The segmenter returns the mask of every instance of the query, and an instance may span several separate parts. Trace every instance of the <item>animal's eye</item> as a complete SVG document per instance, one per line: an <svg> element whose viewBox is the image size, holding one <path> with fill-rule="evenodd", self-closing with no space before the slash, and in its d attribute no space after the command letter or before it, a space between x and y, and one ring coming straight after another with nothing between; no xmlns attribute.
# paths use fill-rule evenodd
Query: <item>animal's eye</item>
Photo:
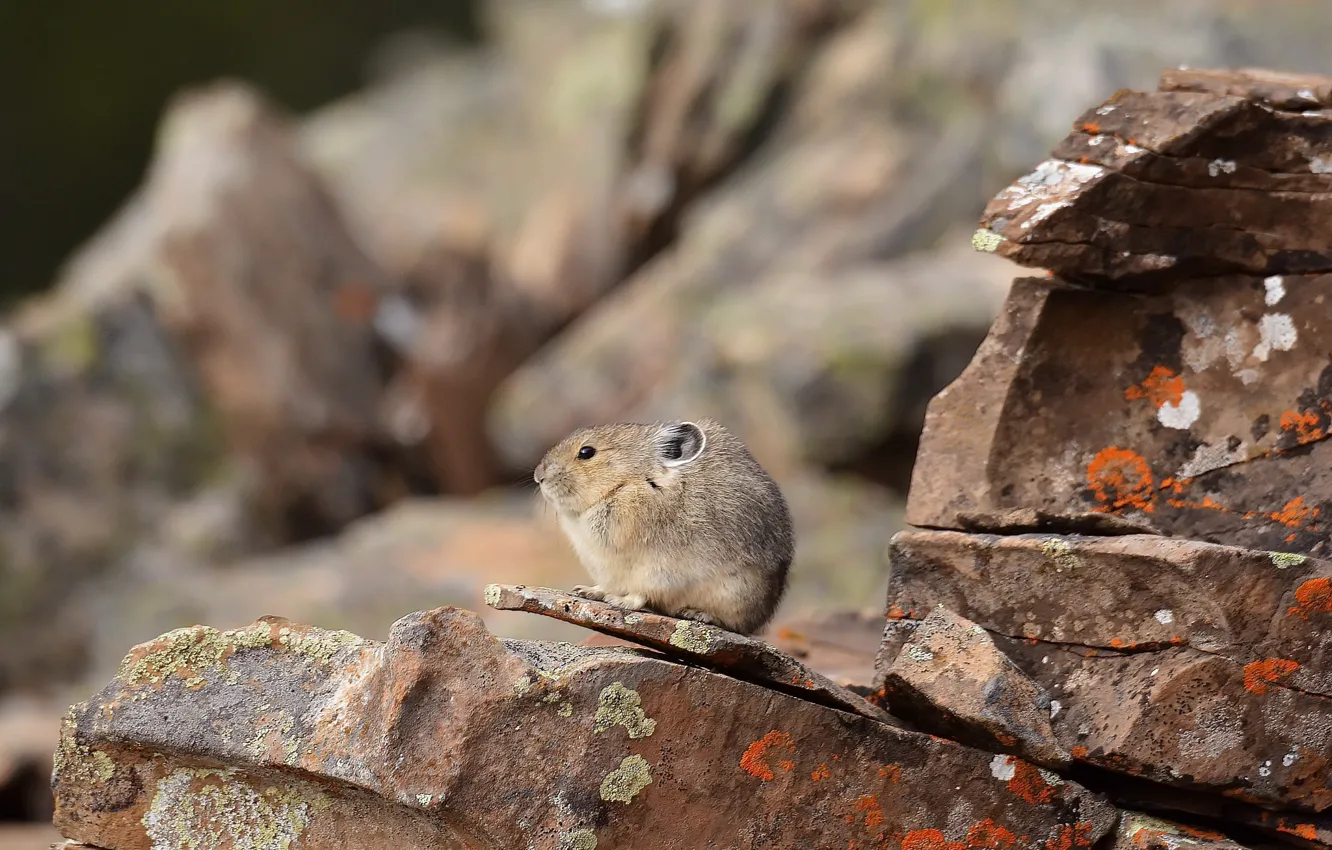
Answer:
<svg viewBox="0 0 1332 850"><path fill-rule="evenodd" d="M587 460L593 457L596 453L596 449L591 446L584 446L579 449L577 456L580 460Z"/></svg>

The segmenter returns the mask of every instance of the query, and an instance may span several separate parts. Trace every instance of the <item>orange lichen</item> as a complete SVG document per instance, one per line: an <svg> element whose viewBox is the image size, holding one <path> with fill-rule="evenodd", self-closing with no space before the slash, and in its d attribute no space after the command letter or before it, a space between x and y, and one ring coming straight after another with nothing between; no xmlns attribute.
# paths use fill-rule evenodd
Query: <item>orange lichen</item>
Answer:
<svg viewBox="0 0 1332 850"><path fill-rule="evenodd" d="M1265 694L1268 690L1268 684L1277 682L1298 670L1299 664L1293 660L1276 658L1271 658L1250 663L1244 666L1244 686L1246 690L1256 694Z"/></svg>
<svg viewBox="0 0 1332 850"><path fill-rule="evenodd" d="M1095 509L1102 512L1129 508L1136 508L1145 512L1153 512L1153 480L1149 465L1143 457L1131 451L1112 446L1099 451L1087 466L1087 484L1093 496L1101 504Z"/></svg>
<svg viewBox="0 0 1332 850"><path fill-rule="evenodd" d="M901 777L901 769L898 765L884 765L879 769L878 774L881 778L885 778L891 783L895 784L899 782Z"/></svg>
<svg viewBox="0 0 1332 850"><path fill-rule="evenodd" d="M751 775L764 781L771 781L775 776L773 769L767 759L767 753L770 748L781 748L793 756L796 748L790 734L777 730L773 730L749 745L740 760L740 766ZM778 763L779 767L788 772L794 768L794 762L789 759L781 759Z"/></svg>
<svg viewBox="0 0 1332 850"><path fill-rule="evenodd" d="M811 774L812 780L816 782L830 778L831 774L829 767L826 763L820 763Z"/></svg>
<svg viewBox="0 0 1332 850"><path fill-rule="evenodd" d="M1082 125L1082 130L1087 133L1093 135L1100 135L1100 127L1098 123L1094 122L1087 122Z"/></svg>
<svg viewBox="0 0 1332 850"><path fill-rule="evenodd" d="M1298 605L1288 608L1287 615L1297 615L1304 619L1308 619L1311 614L1332 612L1332 580L1327 577L1320 577L1307 580L1296 589L1295 595Z"/></svg>
<svg viewBox="0 0 1332 850"><path fill-rule="evenodd" d="M777 638L784 640L805 640L805 636L800 632L793 629L787 626L783 626L778 629L776 634Z"/></svg>
<svg viewBox="0 0 1332 850"><path fill-rule="evenodd" d="M1007 782L1008 789L1030 803L1035 804L1045 804L1051 802L1055 795L1054 789L1045 781L1035 766L1015 759L1012 763L1014 774Z"/></svg>
<svg viewBox="0 0 1332 850"><path fill-rule="evenodd" d="M968 833L966 840L966 845L974 850L979 850L983 847L987 850L1010 850L1017 844L1017 838L1013 833L1002 826L997 824L991 819L987 818L974 825Z"/></svg>
<svg viewBox="0 0 1332 850"><path fill-rule="evenodd" d="M1062 825L1058 830L1046 843L1047 850L1069 850L1090 847L1092 843L1092 824L1087 822L1079 822L1072 825Z"/></svg>
<svg viewBox="0 0 1332 850"><path fill-rule="evenodd" d="M1316 441L1324 437L1324 432L1319 426L1319 415L1310 411L1299 412L1291 410L1283 412L1279 421L1281 429L1294 434L1300 443Z"/></svg>
<svg viewBox="0 0 1332 850"><path fill-rule="evenodd" d="M1077 759L1085 759L1088 754L1088 750L1087 746L1077 745L1070 750L1072 756Z"/></svg>
<svg viewBox="0 0 1332 850"><path fill-rule="evenodd" d="M859 798L855 804L856 811L864 814L866 827L870 829L876 828L882 825L884 821L884 816L876 797L872 795L866 795Z"/></svg>
<svg viewBox="0 0 1332 850"><path fill-rule="evenodd" d="M1305 824L1298 824L1292 827L1284 825L1277 826L1279 831L1292 834L1309 841L1319 841L1317 827L1307 823Z"/></svg>
<svg viewBox="0 0 1332 850"><path fill-rule="evenodd" d="M1317 517L1320 509L1305 507L1303 497L1296 497L1288 502L1280 511L1270 514L1270 518L1288 527L1294 528L1305 526L1309 520Z"/></svg>
<svg viewBox="0 0 1332 850"><path fill-rule="evenodd" d="M909 832L903 837L901 845L902 850L966 850L967 845L961 842L949 842L941 831L937 829L917 829Z"/></svg>
<svg viewBox="0 0 1332 850"><path fill-rule="evenodd" d="M1141 383L1130 387L1124 392L1125 399L1129 401L1143 399L1149 400L1155 408L1160 408L1168 403L1176 407L1181 403L1185 389L1183 378L1165 366L1157 366Z"/></svg>
<svg viewBox="0 0 1332 850"><path fill-rule="evenodd" d="M891 619L902 619L907 617L907 615L898 605L894 604L887 609L887 617Z"/></svg>

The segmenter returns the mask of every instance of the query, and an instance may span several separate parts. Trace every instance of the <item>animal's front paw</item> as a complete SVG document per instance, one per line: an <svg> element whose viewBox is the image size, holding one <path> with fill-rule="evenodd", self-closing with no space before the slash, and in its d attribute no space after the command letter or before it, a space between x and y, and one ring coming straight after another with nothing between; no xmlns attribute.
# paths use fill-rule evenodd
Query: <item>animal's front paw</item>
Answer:
<svg viewBox="0 0 1332 850"><path fill-rule="evenodd" d="M679 611L678 616L680 618L711 625L716 625L716 619L710 614L704 611L693 608L684 608Z"/></svg>
<svg viewBox="0 0 1332 850"><path fill-rule="evenodd" d="M609 601L606 591L599 586L595 585L591 586L575 585L570 591L575 595L584 598L596 601Z"/></svg>
<svg viewBox="0 0 1332 850"><path fill-rule="evenodd" d="M605 597L605 601L618 607L633 610L645 610L647 603L646 597L640 594L632 594L620 596L607 594Z"/></svg>

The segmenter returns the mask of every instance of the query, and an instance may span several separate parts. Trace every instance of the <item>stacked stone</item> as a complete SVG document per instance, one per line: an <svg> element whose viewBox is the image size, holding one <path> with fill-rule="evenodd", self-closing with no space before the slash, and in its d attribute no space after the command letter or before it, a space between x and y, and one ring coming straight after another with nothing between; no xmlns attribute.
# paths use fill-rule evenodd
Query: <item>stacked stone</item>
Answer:
<svg viewBox="0 0 1332 850"><path fill-rule="evenodd" d="M930 729L1057 767L1094 768L1114 797L1255 828L1272 838L1313 847L1332 843L1332 563L1328 563L1332 518L1332 232L1332 78L1185 70L1165 73L1156 92L1121 91L1083 115L1051 157L989 202L974 246L1050 273L1014 282L1004 309L966 371L932 401L913 476L907 519L916 528L894 540L887 630L876 667L887 705Z"/></svg>

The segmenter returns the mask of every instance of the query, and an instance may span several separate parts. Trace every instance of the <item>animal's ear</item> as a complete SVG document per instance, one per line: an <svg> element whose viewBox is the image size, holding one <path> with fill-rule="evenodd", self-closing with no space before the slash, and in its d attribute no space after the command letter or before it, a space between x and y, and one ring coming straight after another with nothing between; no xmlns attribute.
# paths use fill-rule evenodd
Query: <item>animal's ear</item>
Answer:
<svg viewBox="0 0 1332 850"><path fill-rule="evenodd" d="M658 456L664 466L670 468L681 467L693 462L700 456L706 446L706 436L698 426L691 422L673 422L664 426L655 437Z"/></svg>

